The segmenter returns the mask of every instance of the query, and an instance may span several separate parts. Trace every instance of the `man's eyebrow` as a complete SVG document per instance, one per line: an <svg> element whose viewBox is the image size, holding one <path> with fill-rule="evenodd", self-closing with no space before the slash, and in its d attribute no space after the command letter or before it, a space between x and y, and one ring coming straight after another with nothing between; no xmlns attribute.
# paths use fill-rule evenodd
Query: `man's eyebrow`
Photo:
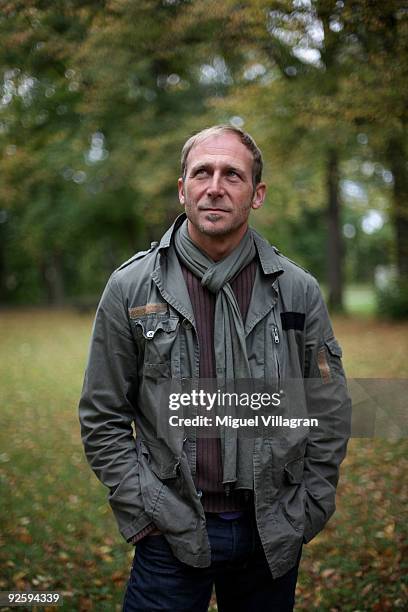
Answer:
<svg viewBox="0 0 408 612"><path fill-rule="evenodd" d="M190 173L196 172L197 170L204 169L208 169L211 165L211 164L204 162L200 162L202 163L198 163L190 168Z"/></svg>
<svg viewBox="0 0 408 612"><path fill-rule="evenodd" d="M229 164L226 168L227 171L231 171L231 170L239 174L244 174L245 171L241 168L241 167Z"/></svg>
<svg viewBox="0 0 408 612"><path fill-rule="evenodd" d="M189 174L193 174L195 172L202 169L207 170L213 167L213 165L209 162L202 162L192 166L189 171ZM237 165L228 164L223 167L224 171L231 171L231 170L237 173L238 174L243 175L245 172L245 170Z"/></svg>

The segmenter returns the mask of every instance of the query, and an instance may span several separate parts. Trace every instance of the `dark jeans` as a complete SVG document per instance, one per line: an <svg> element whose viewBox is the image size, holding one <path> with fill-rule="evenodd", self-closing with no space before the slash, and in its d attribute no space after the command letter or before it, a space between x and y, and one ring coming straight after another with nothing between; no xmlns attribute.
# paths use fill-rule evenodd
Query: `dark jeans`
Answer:
<svg viewBox="0 0 408 612"><path fill-rule="evenodd" d="M193 568L179 561L173 554L164 536L159 535L147 536L138 543L125 595L123 612L147 612L156 611L181 612L207 612L213 586L215 587L219 612L291 612L293 608L300 553L297 565L283 576L274 580L270 572L252 515L247 514L237 519L227 520L221 518L217 515L207 514L207 529L211 547L212 562L209 568Z"/></svg>

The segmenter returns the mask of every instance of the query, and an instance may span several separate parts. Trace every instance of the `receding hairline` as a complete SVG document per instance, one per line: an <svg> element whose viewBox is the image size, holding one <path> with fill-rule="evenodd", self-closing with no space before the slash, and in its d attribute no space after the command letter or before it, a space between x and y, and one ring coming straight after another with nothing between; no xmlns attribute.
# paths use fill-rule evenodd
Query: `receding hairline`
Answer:
<svg viewBox="0 0 408 612"><path fill-rule="evenodd" d="M253 161L252 168L252 177L254 188L262 179L262 175L263 165L262 154L255 141L249 134L238 128L228 125L218 125L203 129L189 138L185 143L182 149L181 158L181 172L183 180L185 179L188 159L190 152L194 147L212 137L220 136L223 134L230 134L235 135L238 139L247 149L251 153Z"/></svg>

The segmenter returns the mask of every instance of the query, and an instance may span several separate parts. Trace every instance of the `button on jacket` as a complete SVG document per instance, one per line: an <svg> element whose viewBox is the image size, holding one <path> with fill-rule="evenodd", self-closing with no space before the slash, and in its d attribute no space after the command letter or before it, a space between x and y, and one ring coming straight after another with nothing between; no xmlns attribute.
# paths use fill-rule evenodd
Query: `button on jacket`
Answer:
<svg viewBox="0 0 408 612"><path fill-rule="evenodd" d="M160 419L159 385L164 381L198 379L200 350L189 295L177 257L171 243L173 232L186 217L183 213L152 249L137 254L113 273L101 298L94 324L89 357L79 409L82 438L87 458L95 474L109 489L109 501L123 537L128 540L152 522L164 534L176 557L193 567L207 567L211 560L204 510L194 483L196 464L196 445L194 435L185 436L182 428L169 427L165 439L158 436L157 425ZM320 427L289 428L285 434L256 437L252 456L256 520L261 540L273 577L281 576L295 565L302 542L308 542L323 528L335 509L335 496L340 464L345 455L350 421L351 406L341 362L341 350L334 336L326 308L316 280L308 273L287 259L259 235L254 233L259 263L245 323L247 351L252 378L258 380L299 380L303 390L294 416L317 417Z"/></svg>

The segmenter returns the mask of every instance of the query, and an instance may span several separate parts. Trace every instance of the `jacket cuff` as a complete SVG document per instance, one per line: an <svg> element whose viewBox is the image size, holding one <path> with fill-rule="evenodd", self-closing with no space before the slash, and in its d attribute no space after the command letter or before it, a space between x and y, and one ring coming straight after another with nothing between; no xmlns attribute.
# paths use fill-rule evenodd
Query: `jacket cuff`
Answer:
<svg viewBox="0 0 408 612"><path fill-rule="evenodd" d="M154 523L151 523L145 527L138 532L129 539L128 542L135 544L141 540L143 538L152 532L156 530L157 531L155 526Z"/></svg>

